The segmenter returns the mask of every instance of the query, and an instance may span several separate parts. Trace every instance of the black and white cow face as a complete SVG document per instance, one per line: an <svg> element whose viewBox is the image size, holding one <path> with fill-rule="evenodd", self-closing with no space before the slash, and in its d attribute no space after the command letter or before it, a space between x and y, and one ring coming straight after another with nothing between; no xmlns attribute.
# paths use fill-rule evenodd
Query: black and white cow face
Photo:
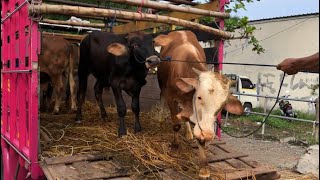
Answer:
<svg viewBox="0 0 320 180"><path fill-rule="evenodd" d="M108 52L116 56L124 56L129 55L130 57L130 61L134 64L138 66L144 65L147 69L152 68L160 64L160 60L157 55L158 53L155 51L153 42L153 38L151 35L147 35L142 32L134 32L136 33L131 33L126 37L127 41L127 45L122 44L118 43L114 43L108 46L107 49Z"/></svg>

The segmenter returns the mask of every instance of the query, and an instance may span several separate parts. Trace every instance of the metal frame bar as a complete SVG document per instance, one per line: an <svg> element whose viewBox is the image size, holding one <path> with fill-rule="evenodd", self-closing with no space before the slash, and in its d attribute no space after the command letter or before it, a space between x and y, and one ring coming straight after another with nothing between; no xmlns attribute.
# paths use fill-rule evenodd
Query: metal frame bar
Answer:
<svg viewBox="0 0 320 180"><path fill-rule="evenodd" d="M12 144L11 143L6 137L1 134L1 138L5 141L6 141L6 143L12 147L28 164L32 164L31 163L27 157L22 153Z"/></svg>
<svg viewBox="0 0 320 180"><path fill-rule="evenodd" d="M2 71L0 72L4 74L5 73L32 73L32 70L12 70L8 71Z"/></svg>
<svg viewBox="0 0 320 180"><path fill-rule="evenodd" d="M70 28L82 30L89 30L93 31L91 30L96 30L100 31L102 30L98 28L84 27L79 26L63 25L53 24L40 22L39 24L42 25L46 26L59 27Z"/></svg>
<svg viewBox="0 0 320 180"><path fill-rule="evenodd" d="M235 95L242 95L247 96L260 97L273 99L277 99L277 97L271 96L255 95L251 94L237 93L232 94ZM290 100L294 101L307 102L316 103L316 100L312 101L313 100L304 100L300 99L284 98L280 98L278 99Z"/></svg>
<svg viewBox="0 0 320 180"><path fill-rule="evenodd" d="M308 119L293 118L284 116L274 115L270 114L269 117L275 117L285 119L291 120L304 122L315 123L317 124L316 121L306 120ZM254 112L248 112L246 113L253 114L266 116L269 114L264 113Z"/></svg>
<svg viewBox="0 0 320 180"><path fill-rule="evenodd" d="M10 17L17 12L19 11L17 10L20 10L24 5L28 3L28 0L25 0L24 2L15 9L14 10L13 12L12 12L7 16L3 19L1 19L1 24L2 24Z"/></svg>

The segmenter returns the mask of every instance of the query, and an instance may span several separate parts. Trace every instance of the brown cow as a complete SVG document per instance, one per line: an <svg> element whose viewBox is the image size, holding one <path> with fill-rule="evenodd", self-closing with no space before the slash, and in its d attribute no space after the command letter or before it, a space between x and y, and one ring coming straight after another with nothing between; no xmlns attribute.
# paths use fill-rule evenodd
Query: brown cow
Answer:
<svg viewBox="0 0 320 180"><path fill-rule="evenodd" d="M39 57L40 72L48 74L50 78L51 83L53 87L53 91L55 95L55 99L54 112L55 114L59 113L59 110L64 90L65 90L65 83L68 82L70 87L71 99L71 107L72 111L76 111L76 99L75 94L76 86L73 74L74 69L73 46L70 42L66 40L62 37L53 35L44 35L42 41L42 49L43 51ZM45 81L40 83L46 83Z"/></svg>
<svg viewBox="0 0 320 180"><path fill-rule="evenodd" d="M229 92L231 81L225 76L208 70L205 65L206 60L204 51L200 45L195 35L190 31L177 31L164 35L160 35L154 39L156 45L161 46L161 50L160 55L162 58L171 57L171 62L163 62L158 68L158 79L161 92L162 104L164 98L167 103L171 114L171 118L173 122L174 137L172 147L177 149L178 145L178 131L180 130L182 122L186 122L187 138L192 139L192 134L189 122L190 119L195 125L193 133L196 138L199 149L200 171L199 175L202 177L209 177L210 173L204 148L206 142L214 138L215 132L214 126L218 113L224 108L231 113L242 114L243 110L241 103L233 96Z"/></svg>

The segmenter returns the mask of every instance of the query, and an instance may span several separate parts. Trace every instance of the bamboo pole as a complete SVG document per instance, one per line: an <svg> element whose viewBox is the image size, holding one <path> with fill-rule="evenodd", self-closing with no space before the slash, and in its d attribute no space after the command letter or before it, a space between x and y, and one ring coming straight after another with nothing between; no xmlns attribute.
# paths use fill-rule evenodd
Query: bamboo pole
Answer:
<svg viewBox="0 0 320 180"><path fill-rule="evenodd" d="M123 3L131 5L140 6L140 5L144 7L149 8L165 10L174 11L179 12L196 14L200 15L217 17L222 18L230 18L230 16L228 13L224 13L207 10L200 9L191 7L184 7L170 4L162 3L154 1L147 0L143 3L141 3L141 0L109 0L115 3Z"/></svg>
<svg viewBox="0 0 320 180"><path fill-rule="evenodd" d="M89 16L94 16L115 17L125 19L140 21L146 21L157 22L167 24L171 24L179 26L187 27L196 29L204 31L221 37L227 39L231 38L232 36L230 33L222 30L216 29L206 26L189 21L184 20L176 18L165 16L142 13L128 12L109 9L92 8L75 6L61 5L56 5L43 4L39 5L29 5L29 14L57 14L66 15Z"/></svg>
<svg viewBox="0 0 320 180"><path fill-rule="evenodd" d="M40 22L55 24L67 25L74 26L90 27L97 28L104 28L105 25L102 23L91 23L75 22L70 22L58 20L44 19Z"/></svg>

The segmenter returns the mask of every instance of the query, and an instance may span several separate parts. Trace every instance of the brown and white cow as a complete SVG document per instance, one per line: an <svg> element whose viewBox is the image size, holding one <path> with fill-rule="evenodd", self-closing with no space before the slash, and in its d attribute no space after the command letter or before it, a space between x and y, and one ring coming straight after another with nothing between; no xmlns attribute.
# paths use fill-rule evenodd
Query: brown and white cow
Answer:
<svg viewBox="0 0 320 180"><path fill-rule="evenodd" d="M76 111L76 93L75 95L76 86L73 74L74 70L74 48L72 44L61 36L49 35L43 35L42 44L42 51L39 57L39 62L40 70L41 74L47 74L50 78L40 78L40 82L44 88L45 87L48 86L48 80L53 87L53 93L55 94L55 98L54 113L59 113L59 110L65 88L66 82L69 83L71 98L71 107L72 111ZM41 79L46 80L41 82Z"/></svg>
<svg viewBox="0 0 320 180"><path fill-rule="evenodd" d="M204 51L200 45L195 35L190 31L175 31L165 35L160 35L154 39L156 45L161 46L160 56L163 58L170 57L172 62L163 62L158 68L158 79L161 92L162 104L164 98L167 103L171 114L171 118L174 124L173 127L174 133L173 148L178 148L178 131L180 130L182 122L186 122L187 138L192 140L193 136L189 122L190 119L195 125L193 133L196 138L199 149L200 171L199 175L202 177L209 177L210 173L204 148L206 142L214 138L215 134L215 130L214 125L218 114L223 108L231 113L238 114L243 114L243 109L241 103L233 96L229 93L229 89L232 82L226 76L208 70L205 65L206 60Z"/></svg>

